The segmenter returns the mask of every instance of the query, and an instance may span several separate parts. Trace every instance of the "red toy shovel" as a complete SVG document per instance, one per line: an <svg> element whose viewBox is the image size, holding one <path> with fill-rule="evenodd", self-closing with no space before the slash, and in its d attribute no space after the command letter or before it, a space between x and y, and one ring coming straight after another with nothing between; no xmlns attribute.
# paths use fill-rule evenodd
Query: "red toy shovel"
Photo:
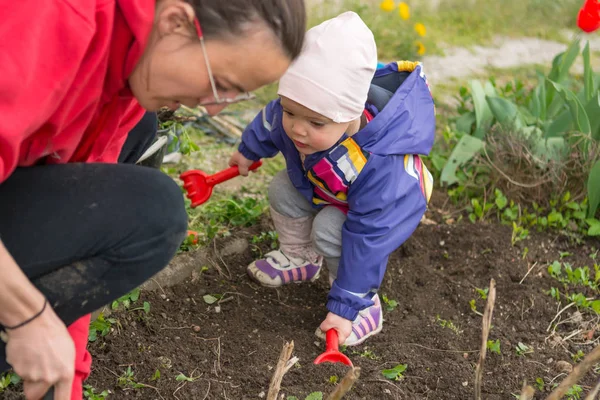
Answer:
<svg viewBox="0 0 600 400"><path fill-rule="evenodd" d="M239 170L237 166L234 166L221 171L213 175L209 175L200 170L190 170L181 174L180 177L183 181L183 186L187 193L187 197L192 201L191 207L194 208L206 202L210 198L214 186L225 181L233 178L239 175ZM249 168L249 170L254 170L262 165L262 161L260 160L253 163Z"/></svg>
<svg viewBox="0 0 600 400"><path fill-rule="evenodd" d="M338 350L338 344L339 344L337 331L335 329L331 329L326 332L326 351L320 355L314 360L314 364L319 364L325 362L337 363L338 362L342 363L351 367L353 367L351 360L345 355Z"/></svg>

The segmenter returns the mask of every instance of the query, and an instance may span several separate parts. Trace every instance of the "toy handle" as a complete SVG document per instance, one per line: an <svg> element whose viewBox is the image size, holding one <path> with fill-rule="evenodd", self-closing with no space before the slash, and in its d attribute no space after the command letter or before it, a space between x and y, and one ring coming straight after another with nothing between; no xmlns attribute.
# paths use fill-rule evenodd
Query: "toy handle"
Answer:
<svg viewBox="0 0 600 400"><path fill-rule="evenodd" d="M339 343L338 332L334 329L329 329L326 333L326 350L327 352L334 351L339 351Z"/></svg>
<svg viewBox="0 0 600 400"><path fill-rule="evenodd" d="M211 186L221 183L225 181L233 178L239 175L239 169L237 165L232 167L228 168L208 177L206 181ZM249 166L249 170L254 170L262 165L262 161L258 160Z"/></svg>

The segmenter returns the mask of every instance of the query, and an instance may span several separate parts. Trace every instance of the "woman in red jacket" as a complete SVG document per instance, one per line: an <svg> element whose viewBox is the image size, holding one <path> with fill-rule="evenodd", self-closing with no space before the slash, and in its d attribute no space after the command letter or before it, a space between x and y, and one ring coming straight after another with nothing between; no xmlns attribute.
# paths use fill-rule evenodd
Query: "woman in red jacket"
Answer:
<svg viewBox="0 0 600 400"><path fill-rule="evenodd" d="M116 162L135 159L121 152L128 134L146 111L169 107L204 105L210 114L216 114L228 104L249 98L247 93L279 78L301 49L306 24L303 0L147 0L45 1L24 0L3 3L0 30L0 277L0 325L6 345L0 344L0 372L11 366L23 379L26 399L39 399L53 386L57 400L73 398L81 398L81 379L86 376L85 341L88 319L73 326L69 336L66 326L138 286L166 265L185 236L187 219L180 188L159 170ZM127 149L142 147L128 144Z"/></svg>

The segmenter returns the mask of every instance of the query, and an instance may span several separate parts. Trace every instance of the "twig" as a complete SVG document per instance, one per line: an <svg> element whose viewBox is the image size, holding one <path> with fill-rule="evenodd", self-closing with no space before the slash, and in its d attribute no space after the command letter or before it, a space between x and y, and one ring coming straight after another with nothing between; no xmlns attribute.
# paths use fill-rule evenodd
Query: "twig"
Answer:
<svg viewBox="0 0 600 400"><path fill-rule="evenodd" d="M575 366L573 370L560 384L547 398L546 400L558 400L562 398L566 392L582 378L600 359L600 346L597 346L594 350L585 357L580 363Z"/></svg>
<svg viewBox="0 0 600 400"><path fill-rule="evenodd" d="M482 148L484 152L486 158L492 167L511 183L517 186L524 188L534 188L539 186L544 182L540 182L533 184L528 184L522 183L515 181L509 177L506 173L496 166L490 158L488 154L486 149L486 145L484 144Z"/></svg>
<svg viewBox="0 0 600 400"><path fill-rule="evenodd" d="M349 392L354 384L360 376L360 367L354 367L348 371L340 383L335 389L327 398L327 400L338 400L342 399L345 394Z"/></svg>
<svg viewBox="0 0 600 400"><path fill-rule="evenodd" d="M290 369L293 364L298 361L297 357L290 359L294 348L294 341L285 343L281 351L278 361L276 369L271 380L267 396L267 400L277 400L278 395L281 387L281 383L284 375Z"/></svg>
<svg viewBox="0 0 600 400"><path fill-rule="evenodd" d="M575 304L576 303L572 302L566 306L557 313L550 323L547 329L547 332L551 329L553 322L566 310Z"/></svg>
<svg viewBox="0 0 600 400"><path fill-rule="evenodd" d="M482 340L480 354L476 369L474 386L475 388L475 400L481 400L481 390L483 371L483 366L485 359L487 347L487 342L491 325L493 311L496 295L496 286L495 281L492 277L489 287L488 300L484 310L482 325Z"/></svg>
<svg viewBox="0 0 600 400"><path fill-rule="evenodd" d="M595 400L597 395L600 390L600 382L598 382L598 383L590 393L586 396L585 400Z"/></svg>
<svg viewBox="0 0 600 400"><path fill-rule="evenodd" d="M520 395L519 400L533 400L534 394L535 396L535 392L534 388L528 385L524 382L521 394Z"/></svg>
<svg viewBox="0 0 600 400"><path fill-rule="evenodd" d="M209 380L208 382L208 388L206 393L203 399L204 400L206 400L210 391L211 386L211 382Z"/></svg>
<svg viewBox="0 0 600 400"><path fill-rule="evenodd" d="M166 296L166 292L165 291L155 278L151 278L151 279L158 287L159 288L160 288L164 295L165 294Z"/></svg>
<svg viewBox="0 0 600 400"><path fill-rule="evenodd" d="M232 275L231 272L228 267L227 263L225 263L225 262L219 253L216 246L216 240L213 241L214 247L214 251L215 255L219 258L221 262L227 271L228 275L228 279L230 280L232 279Z"/></svg>
<svg viewBox="0 0 600 400"><path fill-rule="evenodd" d="M523 282L535 266L537 266L537 262L538 261L534 262L532 266L529 269L525 275L521 280L519 283L520 284L524 283Z"/></svg>

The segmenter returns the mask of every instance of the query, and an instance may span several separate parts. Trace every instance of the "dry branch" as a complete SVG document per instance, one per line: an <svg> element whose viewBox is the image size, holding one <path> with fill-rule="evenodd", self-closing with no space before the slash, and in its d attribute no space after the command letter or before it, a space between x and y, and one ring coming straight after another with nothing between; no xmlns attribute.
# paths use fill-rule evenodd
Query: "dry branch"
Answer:
<svg viewBox="0 0 600 400"><path fill-rule="evenodd" d="M280 354L276 369L271 380L269 390L267 396L267 400L277 400L278 395L280 390L283 377L289 370L298 360L297 356L292 358L291 357L294 347L294 341L287 343L285 343Z"/></svg>
<svg viewBox="0 0 600 400"><path fill-rule="evenodd" d="M519 400L531 400L533 399L535 394L535 390L530 386L525 383L524 383L522 391L520 395Z"/></svg>
<svg viewBox="0 0 600 400"><path fill-rule="evenodd" d="M558 400L562 398L566 392L582 378L600 359L600 346L597 346L594 350L585 357L579 364L575 366L573 370L560 384L547 398L546 400Z"/></svg>
<svg viewBox="0 0 600 400"><path fill-rule="evenodd" d="M349 370L340 383L336 388L327 398L327 400L338 400L342 399L344 395L350 391L354 384L358 379L360 375L360 367L354 367Z"/></svg>
<svg viewBox="0 0 600 400"><path fill-rule="evenodd" d="M475 388L475 400L481 400L481 391L483 371L483 366L485 359L487 347L487 342L491 325L493 311L496 295L496 289L495 280L491 279L489 287L488 300L484 310L482 325L482 340L479 360L477 364L475 375L475 380L474 384Z"/></svg>

